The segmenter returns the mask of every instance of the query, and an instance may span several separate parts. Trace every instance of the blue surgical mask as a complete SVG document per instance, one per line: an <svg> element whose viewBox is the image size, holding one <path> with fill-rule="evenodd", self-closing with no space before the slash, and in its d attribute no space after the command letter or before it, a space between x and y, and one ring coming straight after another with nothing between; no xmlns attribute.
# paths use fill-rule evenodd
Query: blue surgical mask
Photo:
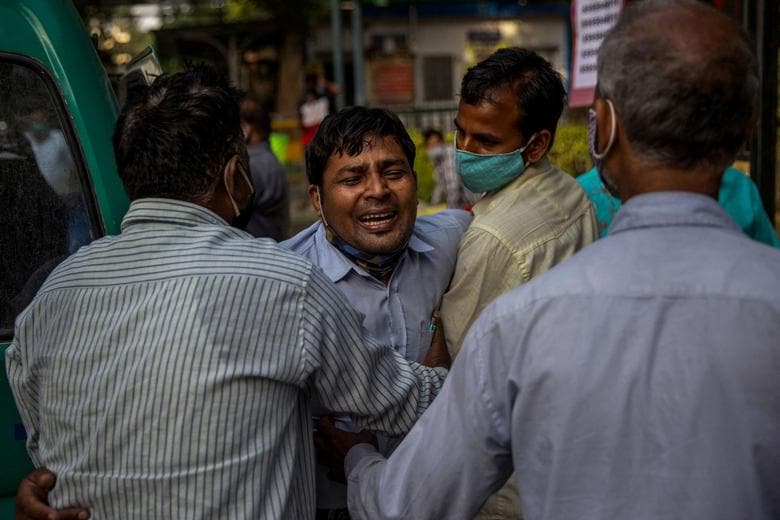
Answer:
<svg viewBox="0 0 780 520"><path fill-rule="evenodd" d="M505 186L518 177L524 172L526 165L522 154L535 138L537 134L533 134L523 147L512 152L499 154L477 154L457 149L457 142L455 142L455 159L457 171L465 187L474 193L489 192L495 191Z"/></svg>

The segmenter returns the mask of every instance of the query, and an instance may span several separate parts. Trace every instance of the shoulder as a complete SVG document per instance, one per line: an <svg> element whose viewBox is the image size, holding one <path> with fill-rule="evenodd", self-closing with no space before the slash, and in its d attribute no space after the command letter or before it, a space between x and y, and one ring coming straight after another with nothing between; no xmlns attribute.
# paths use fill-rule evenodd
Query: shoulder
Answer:
<svg viewBox="0 0 780 520"><path fill-rule="evenodd" d="M471 221L471 216L468 212L460 210L444 210L435 214L418 217L414 229L414 238L432 247L434 251L444 251L448 257L454 258L457 253L457 249L463 235Z"/></svg>
<svg viewBox="0 0 780 520"><path fill-rule="evenodd" d="M267 170L271 169L274 174L277 170L281 171L282 167L275 155L274 155L267 142L265 143L261 143L248 147L250 158L250 167L256 166L261 167ZM266 174L266 171L261 171L260 174Z"/></svg>
<svg viewBox="0 0 780 520"><path fill-rule="evenodd" d="M457 232L463 233L471 222L472 218L471 214L467 211L454 209L446 209L438 212L434 214L422 216L417 218L415 226L415 230L423 234L433 232L437 230L453 230Z"/></svg>
<svg viewBox="0 0 780 520"><path fill-rule="evenodd" d="M466 235L488 234L514 251L519 252L532 249L553 239L576 234L571 232L585 221L592 219L593 209L590 200L574 179L559 170L553 168L543 174L535 177L508 193L498 193L494 199L480 201L483 205Z"/></svg>
<svg viewBox="0 0 780 520"><path fill-rule="evenodd" d="M280 247L311 259L316 243L315 239L319 230L322 225L320 221L317 221L290 238L279 243Z"/></svg>
<svg viewBox="0 0 780 520"><path fill-rule="evenodd" d="M226 277L244 279L261 279L291 287L305 286L312 272L312 263L305 258L281 247L273 239L253 237L244 231L226 226L214 225L202 225L193 227L162 230L153 234L125 232L117 236L103 238L81 249L61 264L51 275L42 290L75 287L97 287L157 282L179 278L193 278Z"/></svg>

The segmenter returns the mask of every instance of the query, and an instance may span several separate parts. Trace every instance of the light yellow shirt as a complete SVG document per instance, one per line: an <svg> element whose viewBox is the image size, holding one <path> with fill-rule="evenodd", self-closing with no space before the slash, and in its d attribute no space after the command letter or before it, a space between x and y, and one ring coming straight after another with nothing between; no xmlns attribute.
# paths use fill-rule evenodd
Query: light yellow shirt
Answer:
<svg viewBox="0 0 780 520"><path fill-rule="evenodd" d="M500 295L542 273L597 239L598 229L593 209L586 194L572 177L554 167L545 157L504 188L486 196L473 207L475 217L460 242L455 272L448 292L444 295L441 308L441 316L448 348L454 359L466 333L484 307Z"/></svg>

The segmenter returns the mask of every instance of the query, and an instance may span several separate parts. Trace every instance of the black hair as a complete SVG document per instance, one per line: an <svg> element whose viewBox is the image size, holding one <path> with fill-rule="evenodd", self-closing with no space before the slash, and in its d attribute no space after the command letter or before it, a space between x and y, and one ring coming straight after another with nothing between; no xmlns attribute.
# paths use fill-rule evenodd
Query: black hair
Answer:
<svg viewBox="0 0 780 520"><path fill-rule="evenodd" d="M264 109L260 102L255 98L251 96L247 96L242 101L240 107L240 117L241 121L248 124L267 139L271 132L271 119L268 111Z"/></svg>
<svg viewBox="0 0 780 520"><path fill-rule="evenodd" d="M415 146L402 122L394 113L384 109L355 106L343 109L337 113L329 116L324 119L306 150L306 174L310 184L322 186L325 167L330 156L334 154L354 156L360 154L370 137L393 137L401 148L409 163L410 168L414 168Z"/></svg>
<svg viewBox="0 0 780 520"><path fill-rule="evenodd" d="M423 133L424 142L426 142L432 137L437 137L441 140L443 141L444 139L442 132L440 130L432 128L427 128Z"/></svg>
<svg viewBox="0 0 780 520"><path fill-rule="evenodd" d="M531 135L544 129L548 130L551 135L550 148L552 146L558 121L565 105L566 95L560 74L556 72L548 61L533 51L516 47L499 49L487 58L468 70L461 83L461 99L468 104L475 105L483 101L491 102L496 91L507 86L513 91L516 97L519 114L518 126L524 138L529 139Z"/></svg>
<svg viewBox="0 0 780 520"><path fill-rule="evenodd" d="M199 65L187 71L158 77L152 85L136 92L127 101L118 118L113 137L114 148L119 175L131 200L147 197L159 197L195 201L208 197L222 177L223 168L232 156L238 154L244 158L246 153L239 117L240 92L229 84L226 78L211 67Z"/></svg>

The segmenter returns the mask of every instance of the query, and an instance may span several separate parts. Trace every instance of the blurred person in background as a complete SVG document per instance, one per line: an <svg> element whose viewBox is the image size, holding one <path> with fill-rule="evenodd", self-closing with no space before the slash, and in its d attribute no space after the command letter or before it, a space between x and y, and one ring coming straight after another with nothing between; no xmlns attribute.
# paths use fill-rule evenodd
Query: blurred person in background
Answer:
<svg viewBox="0 0 780 520"><path fill-rule="evenodd" d="M763 207L757 187L750 177L734 167L730 167L724 172L718 194L718 201L739 227L746 235L758 241L780 249L780 241L774 226ZM619 199L610 193L602 181L597 168L595 167L586 173L576 178L586 192L594 206L599 227L600 238L606 236L613 220L621 204Z"/></svg>
<svg viewBox="0 0 780 520"><path fill-rule="evenodd" d="M245 216L246 222L245 229L255 237L270 237L277 241L287 238L289 233L290 219L289 185L286 173L271 149L269 140L271 132L271 119L266 110L255 99L247 97L241 103L240 119L249 157L250 170L255 189L252 203Z"/></svg>
<svg viewBox="0 0 780 520"><path fill-rule="evenodd" d="M434 167L433 174L435 185L431 198L431 203L435 205L446 203L447 208L470 210L481 195L472 193L466 189L457 173L455 165L454 148L451 144L446 143L441 132L436 129L429 128L424 131L424 140L427 154Z"/></svg>

